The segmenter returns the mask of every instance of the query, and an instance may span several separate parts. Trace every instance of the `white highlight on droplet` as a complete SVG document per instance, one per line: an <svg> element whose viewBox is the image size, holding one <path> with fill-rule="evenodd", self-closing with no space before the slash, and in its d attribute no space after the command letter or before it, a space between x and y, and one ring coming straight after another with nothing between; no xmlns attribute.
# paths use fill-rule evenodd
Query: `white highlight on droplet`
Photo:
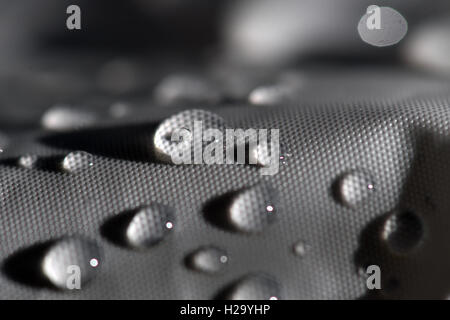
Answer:
<svg viewBox="0 0 450 320"><path fill-rule="evenodd" d="M173 227L173 223L171 222L167 222L166 225L167 230L168 229L172 229Z"/></svg>
<svg viewBox="0 0 450 320"><path fill-rule="evenodd" d="M98 260L96 258L92 258L90 261L90 263L91 267L95 267L94 268L98 266L99 264Z"/></svg>

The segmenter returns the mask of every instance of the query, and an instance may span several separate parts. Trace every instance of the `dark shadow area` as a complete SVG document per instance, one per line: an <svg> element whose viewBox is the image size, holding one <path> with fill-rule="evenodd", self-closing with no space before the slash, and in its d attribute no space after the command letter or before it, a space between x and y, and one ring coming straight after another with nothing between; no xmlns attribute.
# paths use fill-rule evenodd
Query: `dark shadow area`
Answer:
<svg viewBox="0 0 450 320"><path fill-rule="evenodd" d="M226 286L226 287L218 291L218 292L213 298L213 300L230 300L230 298L229 298L241 279L239 279Z"/></svg>
<svg viewBox="0 0 450 320"><path fill-rule="evenodd" d="M124 160L142 162L150 162L161 163L156 156L153 145L153 136L159 123L152 123L150 124L141 124L116 127L92 129L87 129L71 132L54 134L41 138L40 142L52 147L56 148L74 150L82 150L95 155Z"/></svg>
<svg viewBox="0 0 450 320"><path fill-rule="evenodd" d="M125 236L126 228L136 213L137 209L133 209L117 215L110 218L101 226L100 231L101 235L107 239L112 243L118 246L123 247L129 247Z"/></svg>
<svg viewBox="0 0 450 320"><path fill-rule="evenodd" d="M45 253L54 242L50 241L33 246L19 251L8 258L6 260L2 266L2 272L11 279L19 283L33 287L44 288L50 288L55 289L43 275L41 269L42 260L45 254Z"/></svg>
<svg viewBox="0 0 450 320"><path fill-rule="evenodd" d="M273 296L279 299L281 298L281 295L278 283L273 277L262 272L256 272L242 276L220 290L217 293L214 297L214 300L232 300L235 294L236 290L240 291L244 295L253 296L256 291L258 296L251 298L257 300L266 300Z"/></svg>
<svg viewBox="0 0 450 320"><path fill-rule="evenodd" d="M238 192L239 191L231 191L224 194L214 198L206 202L203 209L203 213L206 220L213 225L219 228L230 231L234 231L234 229L230 222L228 218L228 213L229 207L231 202Z"/></svg>
<svg viewBox="0 0 450 320"><path fill-rule="evenodd" d="M54 156L39 157L33 167L33 169L36 169L51 172L60 172L62 171L61 167L64 156L62 155L56 155ZM13 167L23 168L18 164L19 158L6 158L8 159L0 160L0 164Z"/></svg>

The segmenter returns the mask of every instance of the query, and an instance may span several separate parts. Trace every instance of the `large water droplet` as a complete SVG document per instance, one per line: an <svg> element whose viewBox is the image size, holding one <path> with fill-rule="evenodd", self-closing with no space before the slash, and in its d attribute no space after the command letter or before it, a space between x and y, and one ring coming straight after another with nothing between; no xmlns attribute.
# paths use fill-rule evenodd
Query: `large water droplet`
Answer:
<svg viewBox="0 0 450 320"><path fill-rule="evenodd" d="M39 158L38 157L37 155L29 154L28 154L20 157L19 158L17 161L17 163L20 167L28 169L32 169L36 167L37 167Z"/></svg>
<svg viewBox="0 0 450 320"><path fill-rule="evenodd" d="M88 169L94 165L93 159L94 157L90 154L86 152L82 151L75 151L71 152L65 156L62 162L62 169L70 173L79 173L83 171Z"/></svg>
<svg viewBox="0 0 450 320"><path fill-rule="evenodd" d="M218 102L221 98L221 94L217 88L209 81L198 76L180 74L178 75L172 75L165 78L155 87L154 92L155 99L160 103L165 105L193 103L206 103L213 104Z"/></svg>
<svg viewBox="0 0 450 320"><path fill-rule="evenodd" d="M396 10L389 7L384 7L370 6L367 13L362 17L358 25L358 33L363 41L374 46L383 47L393 45L401 41L406 34L408 29L408 25L406 19L398 12ZM371 21L375 22L377 17L381 18L379 28Z"/></svg>
<svg viewBox="0 0 450 320"><path fill-rule="evenodd" d="M423 239L424 229L422 219L414 213L410 211L406 211L400 213L396 212L392 213L386 220L382 233L382 237L387 243L389 247L393 252L401 254L408 252L419 246Z"/></svg>
<svg viewBox="0 0 450 320"><path fill-rule="evenodd" d="M116 244L137 249L143 249L151 247L155 245L165 238L174 228L175 224L175 214L172 208L162 204L156 203L151 204L151 205L128 211L112 218L106 222L102 229L103 235Z"/></svg>
<svg viewBox="0 0 450 320"><path fill-rule="evenodd" d="M85 111L80 110L63 105L57 105L47 110L42 117L41 122L42 126L47 129L61 131L77 129L83 127L93 124L96 120L96 116L92 113Z"/></svg>
<svg viewBox="0 0 450 320"><path fill-rule="evenodd" d="M174 227L174 217L173 212L169 207L158 204L154 204L137 211L126 228L126 238L129 245L136 248L147 248L154 245L162 240Z"/></svg>
<svg viewBox="0 0 450 320"><path fill-rule="evenodd" d="M47 280L56 287L63 289L67 289L67 283L68 277L72 274L68 271L69 266L76 266L80 268L81 274L81 284L82 286L93 278L98 268L93 268L91 265L91 260L94 259L101 262L101 251L97 244L86 239L75 237L65 238L57 241L48 248L42 260L42 273Z"/></svg>
<svg viewBox="0 0 450 320"><path fill-rule="evenodd" d="M254 273L246 276L234 283L229 287L225 289L223 293L218 297L220 298L234 300L276 300L280 299L280 286L278 282L271 276L266 274L260 273Z"/></svg>
<svg viewBox="0 0 450 320"><path fill-rule="evenodd" d="M172 142L171 140L172 134L178 130L184 130L195 136L194 127L195 122L201 123L203 130L210 129L215 129L224 130L225 126L224 120L216 114L207 111L196 109L184 111L172 116L161 123L157 129L154 136L154 143L155 149L159 158L164 161L171 162L172 156L176 150L177 142ZM192 147L198 148L203 146L198 144L195 139L192 143ZM201 140L199 144L203 143Z"/></svg>
<svg viewBox="0 0 450 320"><path fill-rule="evenodd" d="M228 218L229 222L234 229L238 231L248 233L255 232L259 232L266 228L268 224L272 223L274 221L277 210L277 191L265 183L260 183L249 188L244 189L234 194L231 199L231 203L228 209Z"/></svg>
<svg viewBox="0 0 450 320"><path fill-rule="evenodd" d="M341 202L345 205L349 207L355 207L359 205L368 199L373 193L375 189L375 185L372 179L368 173L360 171L352 171L348 173L343 175L337 182L336 188L337 196Z"/></svg>
<svg viewBox="0 0 450 320"><path fill-rule="evenodd" d="M223 250L219 248L211 246L203 247L195 251L187 257L187 265L194 270L207 273L215 273L221 271L227 264L229 259L227 253Z"/></svg>

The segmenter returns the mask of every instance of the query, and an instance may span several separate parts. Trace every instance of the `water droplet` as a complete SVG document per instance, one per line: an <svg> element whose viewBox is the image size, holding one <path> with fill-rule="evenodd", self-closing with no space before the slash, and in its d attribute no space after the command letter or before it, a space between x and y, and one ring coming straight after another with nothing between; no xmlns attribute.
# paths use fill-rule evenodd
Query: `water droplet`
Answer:
<svg viewBox="0 0 450 320"><path fill-rule="evenodd" d="M382 239L386 241L389 247L393 252L401 254L406 253L418 247L423 240L424 230L422 219L414 213L410 211L406 211L400 213L396 212L392 213L386 220L382 233Z"/></svg>
<svg viewBox="0 0 450 320"><path fill-rule="evenodd" d="M123 227L123 235L126 245L138 249L143 249L148 248L160 242L174 227L174 213L172 209L164 205L155 203L146 207L141 208L124 215L130 215L124 221L125 225Z"/></svg>
<svg viewBox="0 0 450 320"><path fill-rule="evenodd" d="M209 81L198 76L178 74L179 75L171 75L165 78L155 87L154 92L155 99L160 103L166 105L193 103L203 103L216 104L221 98L221 94L217 88Z"/></svg>
<svg viewBox="0 0 450 320"><path fill-rule="evenodd" d="M223 250L212 246L207 247L203 247L197 250L188 256L187 261L187 265L194 270L207 273L215 273L221 271L227 265L228 261L228 257L227 253Z"/></svg>
<svg viewBox="0 0 450 320"><path fill-rule="evenodd" d="M289 86L278 84L280 85L264 86L258 87L254 89L250 92L248 100L251 104L256 105L273 105L282 103L286 101L293 93L293 92Z"/></svg>
<svg viewBox="0 0 450 320"><path fill-rule="evenodd" d="M245 276L224 290L223 294L220 295L220 298L228 299L233 300L276 300L280 299L280 286L276 280L271 276L266 274L260 273L256 273Z"/></svg>
<svg viewBox="0 0 450 320"><path fill-rule="evenodd" d="M342 176L338 181L337 186L338 197L341 202L345 205L349 207L355 207L359 205L369 198L373 193L375 189L375 185L370 175L364 172L360 171L352 171Z"/></svg>
<svg viewBox="0 0 450 320"><path fill-rule="evenodd" d="M401 41L406 34L408 29L408 25L406 19L398 12L396 10L389 7L379 7L379 14L381 21L379 29L375 28L369 29L367 24L369 16L375 18L374 11L376 6L372 6L372 8L369 7L370 13L366 13L361 19L358 25L358 33L363 41L374 46L383 47L393 45Z"/></svg>
<svg viewBox="0 0 450 320"><path fill-rule="evenodd" d="M62 169L70 173L79 173L93 166L94 164L92 155L86 152L82 151L75 151L71 152L65 156L62 162Z"/></svg>
<svg viewBox="0 0 450 320"><path fill-rule="evenodd" d="M228 216L229 222L233 228L239 231L247 233L252 232L260 232L269 224L273 222L275 218L277 210L277 194L275 190L266 183L261 183L245 189L238 192L232 197L230 206L228 210Z"/></svg>
<svg viewBox="0 0 450 320"><path fill-rule="evenodd" d="M57 105L47 110L42 117L41 122L42 126L47 129L59 131L72 130L91 125L96 121L96 116L89 112L80 110L63 105Z"/></svg>
<svg viewBox="0 0 450 320"><path fill-rule="evenodd" d="M20 167L28 169L32 169L36 167L38 163L38 157L37 155L27 154L29 155L24 155L18 158L17 163Z"/></svg>
<svg viewBox="0 0 450 320"><path fill-rule="evenodd" d="M159 158L164 161L171 162L172 154L176 150L177 142L172 142L171 140L172 134L178 130L186 130L192 134L194 134L194 125L196 121L201 122L203 130L210 129L217 129L224 130L225 126L224 120L216 114L207 111L196 109L187 110L174 115L162 122L157 129L154 136L154 143L155 149ZM195 142L191 143L193 147L200 147Z"/></svg>
<svg viewBox="0 0 450 320"><path fill-rule="evenodd" d="M309 249L311 247L303 241L299 241L294 244L293 249L294 254L299 257L304 257Z"/></svg>
<svg viewBox="0 0 450 320"><path fill-rule="evenodd" d="M47 249L42 261L42 272L44 276L50 283L59 288L66 289L67 280L70 273L68 273L68 267L74 265L80 267L81 275L81 284L86 283L92 279L96 273L94 268L91 267L90 261L95 257L96 260L100 259L101 255L100 249L95 243L85 239L76 237L62 239L55 242Z"/></svg>

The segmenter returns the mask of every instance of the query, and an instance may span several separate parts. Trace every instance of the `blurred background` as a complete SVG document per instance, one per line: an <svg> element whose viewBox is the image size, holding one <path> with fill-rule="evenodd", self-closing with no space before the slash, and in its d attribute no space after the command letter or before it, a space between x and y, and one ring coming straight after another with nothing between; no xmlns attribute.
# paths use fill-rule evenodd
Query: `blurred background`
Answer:
<svg viewBox="0 0 450 320"><path fill-rule="evenodd" d="M450 74L450 2L445 0L429 2L414 0L369 1L363 0L261 0L221 1L199 0L192 1L170 0L89 1L41 0L34 2L23 0L0 0L0 127L5 130L39 126L45 111L57 105L97 109L113 118L125 115L128 107L148 107L154 105L182 105L188 103L203 103L209 105L226 102L265 103L279 98L279 90L252 92L257 86L279 83L289 83L292 88L307 74L329 69L333 75L340 69L373 67L391 70L405 69L409 72L446 77ZM403 39L391 46L377 47L364 42L358 33L358 23L372 4L394 8L407 23L407 32ZM67 30L66 25L66 8L73 3L81 8L81 30Z"/></svg>

